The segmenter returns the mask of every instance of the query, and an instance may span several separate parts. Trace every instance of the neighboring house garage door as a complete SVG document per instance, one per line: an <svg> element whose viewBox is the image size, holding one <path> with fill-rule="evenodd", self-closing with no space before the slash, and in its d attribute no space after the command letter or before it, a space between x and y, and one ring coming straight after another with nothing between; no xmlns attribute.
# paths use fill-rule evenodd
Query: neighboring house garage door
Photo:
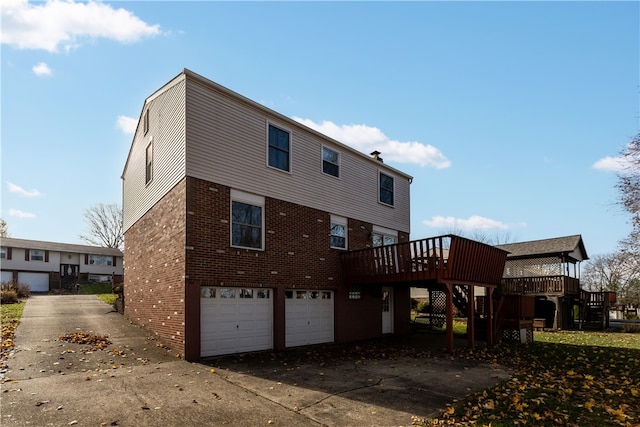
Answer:
<svg viewBox="0 0 640 427"><path fill-rule="evenodd" d="M301 290L287 290L285 304L285 320L286 326L285 345L289 347L330 342L334 342L334 303L332 291Z"/></svg>
<svg viewBox="0 0 640 427"><path fill-rule="evenodd" d="M201 287L201 357L273 349L273 293L271 289L257 288L235 288Z"/></svg>
<svg viewBox="0 0 640 427"><path fill-rule="evenodd" d="M0 282L3 283L9 283L13 281L13 273L10 271L2 271L1 274Z"/></svg>
<svg viewBox="0 0 640 427"><path fill-rule="evenodd" d="M18 283L23 284L27 284L29 287L31 292L49 292L49 273L40 273L22 272L18 272Z"/></svg>

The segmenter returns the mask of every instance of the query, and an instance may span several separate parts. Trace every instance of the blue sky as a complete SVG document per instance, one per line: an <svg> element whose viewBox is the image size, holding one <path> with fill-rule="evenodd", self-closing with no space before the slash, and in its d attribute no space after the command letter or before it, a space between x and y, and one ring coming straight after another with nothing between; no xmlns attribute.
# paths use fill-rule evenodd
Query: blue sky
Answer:
<svg viewBox="0 0 640 427"><path fill-rule="evenodd" d="M257 2L34 2L7 0L2 5L1 68L1 213L12 237L76 243L85 229L83 210L99 203L122 203L120 178L143 101L185 67L366 153L378 149L387 163L413 176L411 237L415 239L454 231L519 242L582 233L589 256L612 252L629 231L628 217L616 204L616 171L620 166L618 154L639 130L640 16L638 2Z"/></svg>

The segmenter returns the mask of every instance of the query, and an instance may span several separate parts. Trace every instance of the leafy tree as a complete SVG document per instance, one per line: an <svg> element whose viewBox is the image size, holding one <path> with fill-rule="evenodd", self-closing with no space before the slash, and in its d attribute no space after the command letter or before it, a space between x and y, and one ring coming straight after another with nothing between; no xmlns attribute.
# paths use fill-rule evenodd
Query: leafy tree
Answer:
<svg viewBox="0 0 640 427"><path fill-rule="evenodd" d="M90 244L98 246L122 249L124 243L122 210L118 204L97 204L85 210L84 217L88 227L88 233L78 236L84 241Z"/></svg>
<svg viewBox="0 0 640 427"><path fill-rule="evenodd" d="M621 241L622 250L636 257L640 257L640 134L638 134L627 146L622 155L624 170L618 177L618 182L616 186L619 193L620 203L625 210L632 216L630 221L632 229L628 237Z"/></svg>
<svg viewBox="0 0 640 427"><path fill-rule="evenodd" d="M8 226L5 220L1 218L0 219L0 237L9 237L8 228Z"/></svg>

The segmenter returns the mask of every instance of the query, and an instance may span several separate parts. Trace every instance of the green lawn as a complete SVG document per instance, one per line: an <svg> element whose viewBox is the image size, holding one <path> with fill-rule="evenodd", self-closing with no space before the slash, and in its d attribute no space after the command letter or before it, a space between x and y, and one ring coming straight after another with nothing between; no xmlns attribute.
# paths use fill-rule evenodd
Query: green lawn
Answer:
<svg viewBox="0 0 640 427"><path fill-rule="evenodd" d="M13 341L15 334L15 330L19 323L25 306L25 302L19 302L21 303L9 304L4 304L0 305L1 334L0 353L0 360L4 360L8 357L9 353L13 348Z"/></svg>
<svg viewBox="0 0 640 427"><path fill-rule="evenodd" d="M500 345L471 351L466 349L456 351L455 356L470 359L506 365L515 369L514 375L506 382L445 408L440 416L434 419L416 420L416 425L454 425L503 426L528 425L611 426L615 425L632 426L640 425L640 334L566 331L562 332L536 332L533 345Z"/></svg>
<svg viewBox="0 0 640 427"><path fill-rule="evenodd" d="M97 295L101 300L110 305L114 304L117 297L117 295L112 292L111 283L101 283L99 284L82 284L78 290L78 294L83 295Z"/></svg>

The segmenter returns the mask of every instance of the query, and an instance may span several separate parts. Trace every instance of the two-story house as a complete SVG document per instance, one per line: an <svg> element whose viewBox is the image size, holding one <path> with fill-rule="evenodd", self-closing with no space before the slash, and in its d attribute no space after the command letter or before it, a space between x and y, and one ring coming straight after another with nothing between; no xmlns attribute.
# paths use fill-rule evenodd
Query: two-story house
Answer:
<svg viewBox="0 0 640 427"><path fill-rule="evenodd" d="M123 279L123 254L119 249L53 242L39 241L6 237L1 239L0 257L1 279L2 283L15 282L28 285L31 292L46 292L70 287L73 283L84 282L111 282L120 283Z"/></svg>
<svg viewBox="0 0 640 427"><path fill-rule="evenodd" d="M125 241L125 316L150 331L189 360L222 354L372 338L386 333L408 333L410 308L409 285L395 287L386 285L350 286L344 281L340 255L350 250L408 241L410 228L410 176L373 157L359 152L186 69L145 100L122 176Z"/></svg>

